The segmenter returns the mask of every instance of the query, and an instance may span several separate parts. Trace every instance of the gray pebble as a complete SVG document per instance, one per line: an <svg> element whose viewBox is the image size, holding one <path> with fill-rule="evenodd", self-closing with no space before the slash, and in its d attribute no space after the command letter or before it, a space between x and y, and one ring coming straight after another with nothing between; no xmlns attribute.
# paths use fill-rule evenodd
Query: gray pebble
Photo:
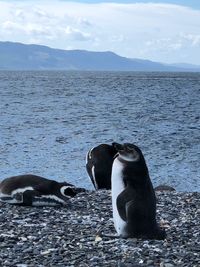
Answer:
<svg viewBox="0 0 200 267"><path fill-rule="evenodd" d="M166 227L167 237L165 241L114 238L116 234L113 224L111 198L110 191L101 190L103 191L86 192L79 195L71 200L72 205L69 207L55 208L51 207L39 208L20 207L7 205L0 203L1 218L0 237L0 266L13 266L24 267L65 266L70 267L74 266L123 267L156 267L154 266L163 267L185 266L200 267L200 234L199 230L200 206L200 193L157 192L157 217L162 227ZM113 238L105 236L113 236Z"/></svg>

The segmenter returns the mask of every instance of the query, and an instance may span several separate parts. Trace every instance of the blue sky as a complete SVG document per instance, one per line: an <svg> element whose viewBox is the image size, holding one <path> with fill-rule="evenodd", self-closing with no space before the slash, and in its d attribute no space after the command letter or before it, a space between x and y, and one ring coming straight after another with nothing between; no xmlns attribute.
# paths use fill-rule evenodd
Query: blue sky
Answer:
<svg viewBox="0 0 200 267"><path fill-rule="evenodd" d="M48 0L0 0L0 41L8 41L46 45L54 48L67 49L81 49L93 51L112 51L122 56L133 58L139 58L168 63L182 62L196 64L200 64L200 0L176 1L167 0L137 1L121 1L117 0L109 1L84 1Z"/></svg>
<svg viewBox="0 0 200 267"><path fill-rule="evenodd" d="M151 0L153 1L145 0L135 0L137 1L129 0L109 0L105 1L95 0L75 0L74 2L84 3L82 2L89 3L99 3L106 2L125 3L150 3L148 2L157 3L167 3L181 5L188 6L193 8L197 8L200 9L200 0L164 0L166 1L160 0ZM62 0L68 2L70 1L64 0Z"/></svg>

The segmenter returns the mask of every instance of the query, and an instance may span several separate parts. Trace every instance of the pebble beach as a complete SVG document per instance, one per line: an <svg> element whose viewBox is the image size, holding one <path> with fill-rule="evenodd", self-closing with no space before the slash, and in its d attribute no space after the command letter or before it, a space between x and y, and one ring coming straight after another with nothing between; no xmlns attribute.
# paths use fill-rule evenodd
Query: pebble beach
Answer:
<svg viewBox="0 0 200 267"><path fill-rule="evenodd" d="M28 266L41 267L51 266L54 267L60 266L83 267L91 266L118 267L142 267L146 266L151 267L171 267L175 266L186 267L200 267L200 261L200 193L156 192L157 200L157 218L160 225L165 228L168 237L162 241L153 240L127 239L117 238L112 220L111 191L99 190L101 191L88 191L79 194L74 198L70 200L67 206L55 208L56 207L21 207L0 203L0 267L9 266L24 267Z"/></svg>

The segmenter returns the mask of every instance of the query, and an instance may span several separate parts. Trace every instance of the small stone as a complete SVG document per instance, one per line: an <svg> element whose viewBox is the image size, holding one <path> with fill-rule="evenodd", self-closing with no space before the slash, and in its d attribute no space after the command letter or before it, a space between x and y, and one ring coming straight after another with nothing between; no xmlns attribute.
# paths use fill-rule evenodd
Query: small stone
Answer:
<svg viewBox="0 0 200 267"><path fill-rule="evenodd" d="M173 267L176 266L170 263L166 263L165 262L164 267Z"/></svg>
<svg viewBox="0 0 200 267"><path fill-rule="evenodd" d="M96 235L95 240L95 242L99 242L103 240L102 239L99 235Z"/></svg>
<svg viewBox="0 0 200 267"><path fill-rule="evenodd" d="M146 265L148 266L153 264L153 260L147 260Z"/></svg>
<svg viewBox="0 0 200 267"><path fill-rule="evenodd" d="M19 238L22 239L20 240L24 242L27 241L27 238L23 237Z"/></svg>

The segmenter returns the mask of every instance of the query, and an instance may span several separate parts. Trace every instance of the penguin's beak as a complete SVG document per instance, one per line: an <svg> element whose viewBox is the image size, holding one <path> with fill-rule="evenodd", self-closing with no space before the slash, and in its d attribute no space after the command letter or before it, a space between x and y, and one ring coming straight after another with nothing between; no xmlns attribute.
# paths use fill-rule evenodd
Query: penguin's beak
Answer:
<svg viewBox="0 0 200 267"><path fill-rule="evenodd" d="M77 194L82 192L86 192L86 189L85 188L81 188L75 187L77 188L74 188L75 193Z"/></svg>

